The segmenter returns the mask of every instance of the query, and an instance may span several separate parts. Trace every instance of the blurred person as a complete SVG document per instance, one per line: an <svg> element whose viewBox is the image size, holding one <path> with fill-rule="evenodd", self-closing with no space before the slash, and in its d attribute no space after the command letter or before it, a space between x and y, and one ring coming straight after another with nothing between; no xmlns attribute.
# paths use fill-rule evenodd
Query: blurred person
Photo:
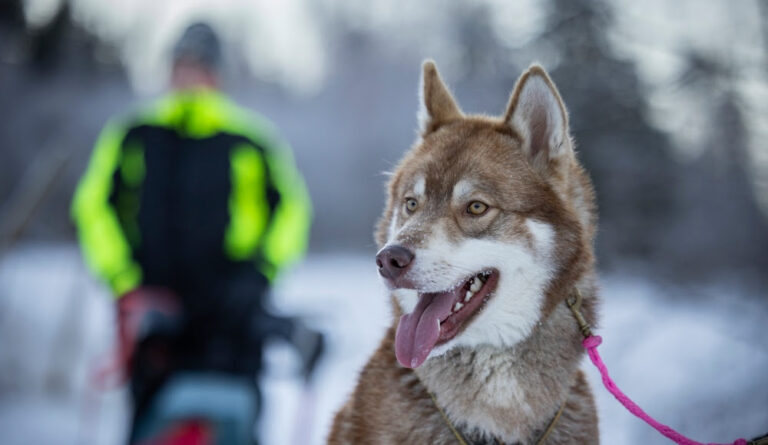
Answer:
<svg viewBox="0 0 768 445"><path fill-rule="evenodd" d="M299 347L307 374L315 365L322 349L322 338L293 319L276 317L266 312L263 299L276 275L305 252L311 215L310 202L302 179L296 170L288 147L278 140L268 121L235 105L220 90L221 44L213 28L200 22L187 28L173 50L170 93L137 112L110 120L99 137L89 165L75 193L72 210L84 256L92 271L108 283L117 299L119 350L130 376L135 420L141 416L173 369L208 369L249 376L259 399L254 376L260 371L262 346L267 336L281 337ZM168 355L158 358L156 351L141 347L147 316L159 314L175 322L179 334Z"/></svg>

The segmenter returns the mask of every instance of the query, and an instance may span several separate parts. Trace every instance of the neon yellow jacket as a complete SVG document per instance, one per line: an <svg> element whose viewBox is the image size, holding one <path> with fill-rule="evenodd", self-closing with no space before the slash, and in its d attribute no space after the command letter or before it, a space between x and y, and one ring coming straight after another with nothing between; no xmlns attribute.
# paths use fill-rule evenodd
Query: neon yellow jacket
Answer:
<svg viewBox="0 0 768 445"><path fill-rule="evenodd" d="M220 236L200 236L201 244L218 239L215 249L230 262L250 262L271 281L286 265L302 256L306 248L311 217L311 206L303 180L295 168L289 147L278 140L271 125L262 118L237 106L222 94L212 90L194 90L173 93L157 101L135 116L110 120L98 138L90 163L76 190L71 209L86 262L92 271L109 283L115 295L119 296L143 284L147 276L141 253L165 246L150 245L148 233L161 218L155 217L180 202L186 202L185 214L205 216L219 209L228 214L215 219L226 223ZM194 209L196 196L174 195L165 202L156 195L177 190L164 176L172 176L167 170L182 171L176 175L193 173L205 177L198 181L181 178L180 183L201 184L189 192L201 194L199 206L208 205L211 209ZM212 170L221 165L228 166L224 175L201 173L207 162ZM173 233L184 233L185 226L177 221ZM182 223L196 224L195 219L179 215ZM196 241L195 236L187 236L184 241ZM225 190L228 196L214 195Z"/></svg>

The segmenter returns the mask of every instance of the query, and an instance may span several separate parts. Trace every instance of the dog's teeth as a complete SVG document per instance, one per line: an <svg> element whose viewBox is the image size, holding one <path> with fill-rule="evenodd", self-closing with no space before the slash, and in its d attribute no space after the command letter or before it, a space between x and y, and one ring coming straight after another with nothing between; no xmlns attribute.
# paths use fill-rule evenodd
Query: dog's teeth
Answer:
<svg viewBox="0 0 768 445"><path fill-rule="evenodd" d="M463 306L464 305L460 302L456 302L455 307L454 305L453 311L456 312L460 310Z"/></svg>
<svg viewBox="0 0 768 445"><path fill-rule="evenodd" d="M464 300L464 302L469 302L472 297L474 294L475 293L471 290L468 290L466 293Z"/></svg>
<svg viewBox="0 0 768 445"><path fill-rule="evenodd" d="M474 280L474 278L470 287L470 291L474 293L478 291L482 287L483 283L481 280Z"/></svg>

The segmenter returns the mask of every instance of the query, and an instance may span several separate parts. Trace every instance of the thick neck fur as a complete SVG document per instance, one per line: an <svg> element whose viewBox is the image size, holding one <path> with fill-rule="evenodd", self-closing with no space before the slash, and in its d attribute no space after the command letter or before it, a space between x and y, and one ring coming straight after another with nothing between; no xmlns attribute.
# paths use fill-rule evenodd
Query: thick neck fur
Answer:
<svg viewBox="0 0 768 445"><path fill-rule="evenodd" d="M490 347L464 348L452 350L441 356L430 359L415 371L426 388L433 394L452 422L469 438L476 441L492 441L495 437L507 443L533 443L569 396L583 352L581 345L582 338L576 322L565 302L557 305L547 318L538 323L529 337L513 347L505 348ZM595 291L592 274L580 278L578 287L584 298L584 312L588 320L594 320Z"/></svg>

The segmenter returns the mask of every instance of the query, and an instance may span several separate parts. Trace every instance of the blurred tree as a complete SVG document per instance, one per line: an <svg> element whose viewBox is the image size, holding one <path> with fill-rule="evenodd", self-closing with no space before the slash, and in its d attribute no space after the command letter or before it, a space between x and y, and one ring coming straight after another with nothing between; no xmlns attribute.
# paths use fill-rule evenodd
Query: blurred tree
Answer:
<svg viewBox="0 0 768 445"><path fill-rule="evenodd" d="M451 9L449 16L448 28L455 31L451 33L455 41L451 42L451 49L458 57L459 74L457 82L452 80L448 83L456 86L456 92L460 97L460 105L468 112L482 111L492 115L502 114L508 98L520 73L526 66L519 63L510 47L506 45L495 31L492 20L494 11L488 4L459 2L448 3Z"/></svg>
<svg viewBox="0 0 768 445"><path fill-rule="evenodd" d="M5 55L6 48L5 48L8 43L8 37L21 33L25 30L26 24L24 18L22 0L2 0L0 3L0 32L3 37L3 55Z"/></svg>
<svg viewBox="0 0 768 445"><path fill-rule="evenodd" d="M68 1L63 1L49 22L33 26L25 20L22 0L1 0L0 5L0 62L0 113L5 122L0 128L0 147L4 147L0 165L0 217L8 221L30 221L20 229L28 235L54 239L71 234L67 208L75 181L84 166L99 127L104 123L104 116L114 113L120 102L129 103L131 95L118 58L106 58L99 55L114 50L73 20ZM51 175L63 166L62 159L75 159L60 177L42 178L38 175ZM38 200L44 200L34 218L16 213L37 210ZM0 240L14 236L8 233L0 233ZM18 231L18 224L11 224L13 233ZM22 202L30 199L36 202ZM46 184L50 180L56 184Z"/></svg>
<svg viewBox="0 0 768 445"><path fill-rule="evenodd" d="M456 51L459 55L461 64L467 77L478 79L479 77L494 78L500 74L499 66L506 66L505 62L509 60L510 52L508 48L503 46L493 31L491 20L493 12L488 4L451 3L453 13L449 16L452 23L451 28L456 30L457 46Z"/></svg>
<svg viewBox="0 0 768 445"><path fill-rule="evenodd" d="M561 92L570 111L572 132L578 145L579 155L592 177L596 187L600 217L600 228L597 242L599 258L603 266L610 266L613 259L631 257L653 259L665 229L676 216L675 199L679 170L673 158L669 139L650 124L647 118L647 103L633 64L615 56L605 34L612 24L612 14L607 2L592 0L551 0L547 24L536 45L556 51L558 63L551 73Z"/></svg>
<svg viewBox="0 0 768 445"><path fill-rule="evenodd" d="M737 270L761 277L768 268L768 223L758 206L748 167L750 162L747 139L747 129L742 111L743 105L736 92L736 72L713 57L691 51L686 57L688 66L679 80L678 87L691 90L696 96L706 98L711 107L701 112L708 114L707 134L702 149L702 154L683 167L679 189L679 216L668 230L665 254L677 261L677 268L689 278L714 270Z"/></svg>

